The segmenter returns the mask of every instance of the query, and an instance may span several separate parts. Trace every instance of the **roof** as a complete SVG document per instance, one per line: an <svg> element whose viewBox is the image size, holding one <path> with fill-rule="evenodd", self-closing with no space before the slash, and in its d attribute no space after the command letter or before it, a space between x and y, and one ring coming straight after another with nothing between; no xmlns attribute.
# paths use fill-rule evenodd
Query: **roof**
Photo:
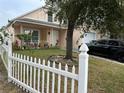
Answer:
<svg viewBox="0 0 124 93"><path fill-rule="evenodd" d="M12 21L16 19L18 19L25 16L26 15L30 14L40 9L45 8L43 7L39 7L39 8L29 11L15 18L9 21Z"/></svg>
<svg viewBox="0 0 124 93"><path fill-rule="evenodd" d="M47 22L39 20L32 19L28 18L25 18L21 19L15 19L13 22L13 24L17 22L22 23L26 23L38 25L51 27L58 28L66 29L66 26L61 26L60 24L56 24L52 22Z"/></svg>
<svg viewBox="0 0 124 93"><path fill-rule="evenodd" d="M43 21L30 18L21 18L24 17L26 15L27 15L40 9L44 9L42 8L48 9L44 6L33 10L26 13L11 20L9 22L6 27L8 27L13 24L17 22L23 23L27 23L39 25L51 27L58 28L66 29L66 26L61 26L60 24L56 24L52 22L47 22Z"/></svg>
<svg viewBox="0 0 124 93"><path fill-rule="evenodd" d="M9 22L6 26L6 27L10 26L13 22L15 20L25 16L26 15L31 14L31 13L43 8L45 7L40 7L38 8L33 10L25 13L12 19L7 21Z"/></svg>

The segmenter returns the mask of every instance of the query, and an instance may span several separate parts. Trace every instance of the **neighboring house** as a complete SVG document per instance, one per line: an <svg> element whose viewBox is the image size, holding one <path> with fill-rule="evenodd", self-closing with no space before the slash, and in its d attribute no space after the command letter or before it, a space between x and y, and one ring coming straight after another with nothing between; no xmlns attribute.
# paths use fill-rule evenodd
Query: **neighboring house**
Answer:
<svg viewBox="0 0 124 93"><path fill-rule="evenodd" d="M42 7L27 13L23 15L16 18L15 18L9 22L6 29L12 34L12 39L14 43L16 40L20 40L16 37L18 34L30 34L32 35L32 39L29 41L32 43L38 44L40 47L44 47L44 44L47 43L48 43L48 45L53 47L57 45L58 46L61 48L65 48L66 46L66 35L67 27L62 25L60 26L59 22L55 17L55 15L50 13L46 8ZM74 30L73 41L73 48L76 49L78 48L80 35L80 30L79 28ZM97 35L96 32L87 32L89 33L85 33L84 37L84 41L87 43L92 40L97 39Z"/></svg>

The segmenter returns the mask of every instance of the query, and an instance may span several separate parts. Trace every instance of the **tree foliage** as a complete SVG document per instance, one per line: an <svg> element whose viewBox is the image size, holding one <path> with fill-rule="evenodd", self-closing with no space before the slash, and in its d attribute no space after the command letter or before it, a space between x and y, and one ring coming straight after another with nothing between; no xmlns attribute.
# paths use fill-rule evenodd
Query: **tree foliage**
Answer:
<svg viewBox="0 0 124 93"><path fill-rule="evenodd" d="M18 34L17 37L21 40L23 40L27 42L31 40L32 36L28 34Z"/></svg>
<svg viewBox="0 0 124 93"><path fill-rule="evenodd" d="M85 26L85 28L88 28L84 31L88 31L89 28L96 29L97 29L102 32L106 32L107 31L111 32L118 31L122 29L123 29L124 25L124 16L122 12L123 8L123 1L121 0L46 0L46 7L48 7L50 11L55 12L57 17L60 21L61 23L63 20L67 20L68 22L67 40L66 46L66 58L69 58L69 60L72 56L72 46L73 44L72 39L74 28L78 26Z"/></svg>

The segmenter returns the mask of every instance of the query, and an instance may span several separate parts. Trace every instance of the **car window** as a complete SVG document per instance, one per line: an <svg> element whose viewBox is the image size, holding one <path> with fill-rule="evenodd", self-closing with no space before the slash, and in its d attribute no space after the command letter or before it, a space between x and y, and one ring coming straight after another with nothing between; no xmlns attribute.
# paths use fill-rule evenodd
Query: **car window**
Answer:
<svg viewBox="0 0 124 93"><path fill-rule="evenodd" d="M96 42L99 44L107 44L107 40L100 40Z"/></svg>
<svg viewBox="0 0 124 93"><path fill-rule="evenodd" d="M117 46L119 45L119 42L118 41L114 41L110 40L108 44L110 45Z"/></svg>
<svg viewBox="0 0 124 93"><path fill-rule="evenodd" d="M90 44L94 44L98 42L96 40L92 40L90 43Z"/></svg>

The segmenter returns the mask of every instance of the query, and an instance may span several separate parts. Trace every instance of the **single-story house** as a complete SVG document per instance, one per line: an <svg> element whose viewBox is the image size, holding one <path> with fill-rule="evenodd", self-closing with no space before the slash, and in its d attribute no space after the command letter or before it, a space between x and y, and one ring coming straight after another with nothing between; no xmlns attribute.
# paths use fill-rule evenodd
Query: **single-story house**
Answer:
<svg viewBox="0 0 124 93"><path fill-rule="evenodd" d="M67 26L65 25L60 25L59 21L56 19L55 14L51 14L45 7L40 7L42 8L39 8L24 14L20 16L15 18L10 21L9 22L6 28L6 30L10 32L12 35L12 41L15 42L15 40L19 40L17 36L19 34L31 34L32 36L31 40L29 41L32 43L38 44L40 47L44 47L44 44L47 43L48 43L48 45L53 47L57 45L58 46L61 48L65 48L66 46L66 38ZM84 41L87 43L100 37L99 36L95 31L90 31L92 32L85 33L84 37ZM77 49L79 44L77 44L80 37L80 31L82 31L78 28L74 30L73 41L73 48L76 49Z"/></svg>

